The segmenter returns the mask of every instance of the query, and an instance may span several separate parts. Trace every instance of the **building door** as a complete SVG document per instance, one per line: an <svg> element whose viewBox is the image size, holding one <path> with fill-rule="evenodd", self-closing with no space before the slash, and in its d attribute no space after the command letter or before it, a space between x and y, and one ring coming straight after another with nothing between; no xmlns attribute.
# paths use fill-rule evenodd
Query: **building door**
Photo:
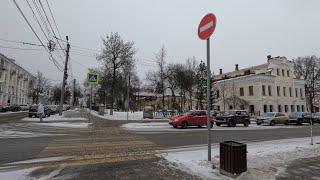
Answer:
<svg viewBox="0 0 320 180"><path fill-rule="evenodd" d="M255 113L254 105L250 105L249 107L249 111L251 115L254 115Z"/></svg>

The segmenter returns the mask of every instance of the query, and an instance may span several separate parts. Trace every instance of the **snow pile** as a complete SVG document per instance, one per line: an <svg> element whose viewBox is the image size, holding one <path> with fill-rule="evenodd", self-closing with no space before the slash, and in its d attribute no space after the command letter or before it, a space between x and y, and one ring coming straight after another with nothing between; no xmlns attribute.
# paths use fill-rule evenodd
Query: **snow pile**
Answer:
<svg viewBox="0 0 320 180"><path fill-rule="evenodd" d="M32 178L28 176L31 172L37 169L38 168L30 168L28 169L13 170L9 171L1 171L0 169L0 179L3 180L32 180L36 178Z"/></svg>
<svg viewBox="0 0 320 180"><path fill-rule="evenodd" d="M98 112L92 110L91 113L92 115L108 120L127 120L127 112L122 112L114 111L112 116L111 116L107 110L104 116L99 115ZM143 117L143 113L142 111L139 111L135 112L129 112L128 114L128 118L129 120L142 121L149 120L147 121L154 120L163 120L167 121L169 119L144 119Z"/></svg>
<svg viewBox="0 0 320 180"><path fill-rule="evenodd" d="M275 179L275 176L281 174L284 170L284 168L288 162L296 159L319 156L320 150L320 145L316 144L312 146L310 143L310 138L297 138L293 139L285 139L279 140L250 143L247 144L248 171L237 178L238 179ZM212 164L207 161L207 147L198 147L196 148L188 148L164 151L159 155L171 163L173 167L178 168L184 171L205 179L226 179L226 177L219 174L219 169L212 169ZM213 159L212 162L215 166L219 167L219 149L217 145L212 147L212 155ZM320 141L320 136L314 137L315 142Z"/></svg>
<svg viewBox="0 0 320 180"><path fill-rule="evenodd" d="M87 121L88 119L81 117L65 117L64 114L61 116L58 115L60 114L54 114L56 115L52 115L49 117L43 118L44 123L45 122L60 121ZM38 122L41 120L38 118L30 118L29 117L21 119L24 121L34 122Z"/></svg>
<svg viewBox="0 0 320 180"><path fill-rule="evenodd" d="M91 123L79 122L81 123L77 122L61 122L53 123L55 122L52 122L48 123L35 123L33 124L48 126L56 127L67 128L87 128L90 124L91 126Z"/></svg>

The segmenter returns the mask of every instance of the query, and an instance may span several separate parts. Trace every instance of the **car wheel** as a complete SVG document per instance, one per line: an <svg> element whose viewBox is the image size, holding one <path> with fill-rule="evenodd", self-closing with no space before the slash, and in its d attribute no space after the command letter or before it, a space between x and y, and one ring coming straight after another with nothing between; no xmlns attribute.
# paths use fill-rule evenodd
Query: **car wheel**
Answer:
<svg viewBox="0 0 320 180"><path fill-rule="evenodd" d="M245 127L248 127L249 126L249 122L247 121L245 121L244 124Z"/></svg>
<svg viewBox="0 0 320 180"><path fill-rule="evenodd" d="M182 122L181 127L182 129L186 129L188 126L187 122L183 121L185 122Z"/></svg>
<svg viewBox="0 0 320 180"><path fill-rule="evenodd" d="M298 120L297 123L297 125L302 125L302 121L300 120Z"/></svg>
<svg viewBox="0 0 320 180"><path fill-rule="evenodd" d="M285 125L289 125L289 121L287 121L286 120Z"/></svg>
<svg viewBox="0 0 320 180"><path fill-rule="evenodd" d="M221 124L220 123L216 123L217 126L221 126Z"/></svg>
<svg viewBox="0 0 320 180"><path fill-rule="evenodd" d="M177 126L175 125L172 126L175 128L177 128Z"/></svg>
<svg viewBox="0 0 320 180"><path fill-rule="evenodd" d="M270 124L270 126L274 126L275 125L275 121L271 121Z"/></svg>
<svg viewBox="0 0 320 180"><path fill-rule="evenodd" d="M201 124L200 126L199 124L198 128L202 128Z"/></svg>
<svg viewBox="0 0 320 180"><path fill-rule="evenodd" d="M29 115L29 118L32 118L32 115Z"/></svg>
<svg viewBox="0 0 320 180"><path fill-rule="evenodd" d="M261 125L261 123L257 123L257 125Z"/></svg>
<svg viewBox="0 0 320 180"><path fill-rule="evenodd" d="M229 121L228 124L229 127L232 127L233 125L232 121Z"/></svg>

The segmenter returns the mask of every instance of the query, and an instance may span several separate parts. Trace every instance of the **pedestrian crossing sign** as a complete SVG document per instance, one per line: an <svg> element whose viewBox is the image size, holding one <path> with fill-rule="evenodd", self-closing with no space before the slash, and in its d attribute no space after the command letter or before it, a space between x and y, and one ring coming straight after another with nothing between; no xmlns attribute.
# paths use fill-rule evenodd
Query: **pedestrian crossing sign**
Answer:
<svg viewBox="0 0 320 180"><path fill-rule="evenodd" d="M95 73L88 73L87 76L87 82L90 84L98 84L99 75Z"/></svg>

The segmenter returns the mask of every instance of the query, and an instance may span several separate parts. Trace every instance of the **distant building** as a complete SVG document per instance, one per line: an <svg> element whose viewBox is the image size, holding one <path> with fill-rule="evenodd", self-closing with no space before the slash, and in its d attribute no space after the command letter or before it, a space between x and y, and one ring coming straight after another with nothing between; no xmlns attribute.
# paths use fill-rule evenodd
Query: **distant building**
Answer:
<svg viewBox="0 0 320 180"><path fill-rule="evenodd" d="M34 90L35 80L36 78L30 73L17 64L16 65L15 60L9 58L0 53L0 104L2 105L19 104L31 104L32 102L32 91Z"/></svg>
<svg viewBox="0 0 320 180"><path fill-rule="evenodd" d="M303 112L307 111L305 92L304 85L305 87L305 81L300 79L296 79L294 75L293 62L288 60L284 57L274 57L268 56L268 60L266 64L251 67L243 69L239 69L238 63L235 67L235 71L227 73L223 73L221 68L220 70L220 74L213 77L214 79L213 86L216 90L216 100L213 108L219 111L223 111L231 109L247 109L252 114L257 115L269 112L282 112L286 114L293 112Z"/></svg>

